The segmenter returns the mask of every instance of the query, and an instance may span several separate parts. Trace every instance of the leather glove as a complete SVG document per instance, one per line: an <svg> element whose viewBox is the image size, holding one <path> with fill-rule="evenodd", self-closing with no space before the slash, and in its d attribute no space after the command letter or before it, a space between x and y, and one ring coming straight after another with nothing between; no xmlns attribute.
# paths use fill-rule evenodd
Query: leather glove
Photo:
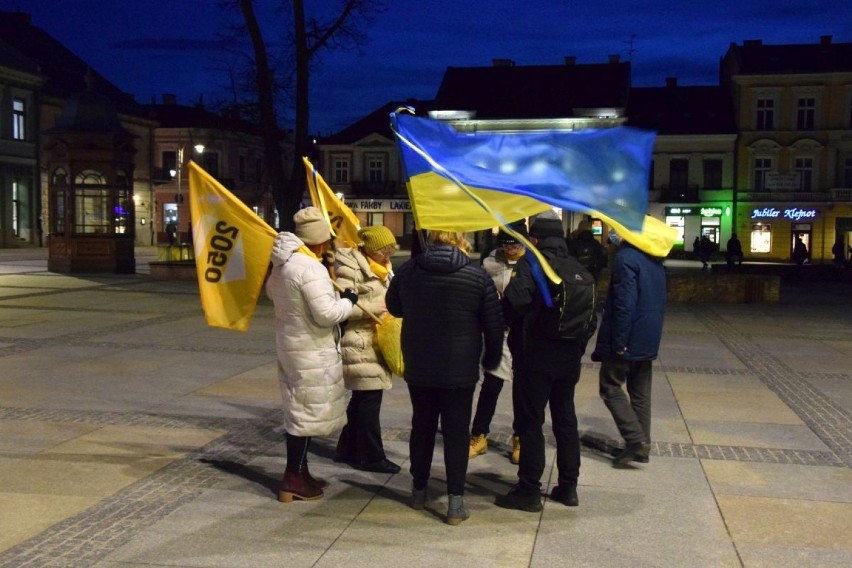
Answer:
<svg viewBox="0 0 852 568"><path fill-rule="evenodd" d="M340 297L343 299L347 299L351 301L353 305L357 304L358 296L354 290L350 288L346 288L344 291L340 292Z"/></svg>

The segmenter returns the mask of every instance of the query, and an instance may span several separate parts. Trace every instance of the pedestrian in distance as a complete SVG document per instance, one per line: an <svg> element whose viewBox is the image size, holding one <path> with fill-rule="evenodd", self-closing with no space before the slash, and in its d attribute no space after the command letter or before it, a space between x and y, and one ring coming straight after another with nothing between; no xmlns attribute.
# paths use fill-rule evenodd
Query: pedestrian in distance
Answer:
<svg viewBox="0 0 852 568"><path fill-rule="evenodd" d="M845 263L845 247L843 239L839 236L836 241L832 247L832 252L834 263L841 267Z"/></svg>
<svg viewBox="0 0 852 568"><path fill-rule="evenodd" d="M393 274L390 259L399 246L393 234L386 226L369 226L358 231L358 237L363 241L358 247L339 249L335 254L335 271L338 284L357 291L359 300L347 321L341 342L344 384L352 393L347 409L347 421L338 440L335 461L347 463L360 470L394 475L400 471L400 466L387 459L381 437L380 412L384 390L392 388L392 375L377 348L375 321L369 314L380 317L386 312L385 295Z"/></svg>
<svg viewBox="0 0 852 568"><path fill-rule="evenodd" d="M401 266L391 281L386 297L387 310L394 316L403 318L401 344L405 366L404 375L412 405L412 426L409 444L412 481L411 506L415 509L424 509L427 498L427 490L439 421L443 437L448 499L446 522L455 526L470 517L463 500L467 472L472 401L481 366L490 372L500 364L504 325L496 289L492 280L481 266L469 258L469 244L462 233L445 231L428 231L424 251Z"/></svg>
<svg viewBox="0 0 852 568"><path fill-rule="evenodd" d="M796 236L792 257L793 261L798 265L803 265L807 260L809 255L807 247L802 240L801 236Z"/></svg>
<svg viewBox="0 0 852 568"><path fill-rule="evenodd" d="M559 482L550 495L551 499L569 506L578 506L577 486L580 470L580 446L574 398L575 386L579 380L581 359L596 324L595 305L595 288L593 276L568 252L561 221L554 213L544 213L534 219L530 228L530 239L563 281L558 288L546 283L532 252L527 252L516 267L511 281L505 290L503 302L505 316L511 327L509 341L514 353L521 352L521 371L515 375L517 401L515 421L520 439L521 449L517 482L506 495L499 495L494 503L499 507L534 512L541 511L541 480L545 466L545 443L543 429L546 408L549 403L553 433L556 440L556 460Z"/></svg>
<svg viewBox="0 0 852 568"><path fill-rule="evenodd" d="M601 363L599 379L600 396L609 410L624 441L624 448L614 456L613 467L626 467L633 461L646 464L649 460L651 436L651 409L652 361L656 359L661 341L666 294L666 277L661 258L654 257L623 241L616 254L611 271L611 281L592 359ZM613 231L610 238L617 242L622 238Z"/></svg>
<svg viewBox="0 0 852 568"><path fill-rule="evenodd" d="M702 235L699 245L699 256L702 263L702 270L707 270L709 267L709 261L715 247L713 243L707 235Z"/></svg>
<svg viewBox="0 0 852 568"><path fill-rule="evenodd" d="M328 483L311 475L308 468L307 456L311 440L314 436L326 436L341 429L346 422L346 392L343 380L343 366L339 348L340 324L350 316L359 296L348 288L338 295L327 270L320 260L331 248L330 228L321 211L313 207L307 207L294 214L295 229L293 233L283 232L276 235L271 256L272 269L266 286L267 294L273 300L278 374L283 401L283 421L286 438L287 463L284 476L278 487L278 501L319 499Z"/></svg>
<svg viewBox="0 0 852 568"><path fill-rule="evenodd" d="M496 410L497 403L505 382L513 383L514 367L514 358L507 341L508 329L504 333L503 354L499 367L491 371L484 370L482 383L471 428L469 458L472 459L487 452L488 446L487 436L490 432L490 425ZM524 253L524 246L512 235L500 230L495 239L496 248L482 261L482 265L494 282L498 294L501 298L511 278L515 266ZM520 451L520 441L513 423L512 448L509 456L511 463L518 464ZM527 233L525 225L522 221L511 224L511 228L526 237Z"/></svg>
<svg viewBox="0 0 852 568"><path fill-rule="evenodd" d="M743 259L743 252L741 243L738 238L735 232L730 235L731 236L726 245L726 260L728 268L733 268L735 261L740 267Z"/></svg>

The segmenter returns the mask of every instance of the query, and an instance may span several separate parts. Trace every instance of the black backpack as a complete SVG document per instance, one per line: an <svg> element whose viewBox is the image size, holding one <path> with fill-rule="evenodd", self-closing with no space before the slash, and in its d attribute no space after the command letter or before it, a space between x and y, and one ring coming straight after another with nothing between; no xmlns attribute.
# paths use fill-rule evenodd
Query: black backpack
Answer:
<svg viewBox="0 0 852 568"><path fill-rule="evenodd" d="M605 258L600 244L595 241L577 238L572 240L569 244L569 251L580 263L584 267L594 275L602 268L605 263Z"/></svg>
<svg viewBox="0 0 852 568"><path fill-rule="evenodd" d="M553 301L553 307L547 307L542 300L537 310L536 321L539 334L544 338L555 340L578 341L584 348L597 328L596 303L596 286L592 274L580 264L578 260L570 257L548 257L548 261L563 281L558 285L550 284L550 290Z"/></svg>

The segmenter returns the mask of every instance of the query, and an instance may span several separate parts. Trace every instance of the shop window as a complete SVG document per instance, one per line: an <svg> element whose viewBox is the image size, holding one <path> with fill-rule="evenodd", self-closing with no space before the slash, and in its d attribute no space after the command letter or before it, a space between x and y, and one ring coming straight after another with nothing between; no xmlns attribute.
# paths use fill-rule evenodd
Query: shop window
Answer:
<svg viewBox="0 0 852 568"><path fill-rule="evenodd" d="M774 99L768 98L759 98L756 103L756 121L755 128L758 130L774 130L774 115L775 103Z"/></svg>
<svg viewBox="0 0 852 568"><path fill-rule="evenodd" d="M703 162L703 185L704 189L722 189L722 173L723 161L720 159L705 159Z"/></svg>
<svg viewBox="0 0 852 568"><path fill-rule="evenodd" d="M766 190L766 174L770 172L772 168L772 160L769 158L755 158L753 165L753 180L752 189L755 191L762 191Z"/></svg>
<svg viewBox="0 0 852 568"><path fill-rule="evenodd" d="M79 233L96 234L104 234L109 232L109 223L110 219L109 208L109 193L107 189L88 188L76 189L75 231Z"/></svg>
<svg viewBox="0 0 852 568"><path fill-rule="evenodd" d="M170 223L173 223L177 224L178 219L177 212L177 204L173 202L169 203L163 203L163 227Z"/></svg>
<svg viewBox="0 0 852 568"><path fill-rule="evenodd" d="M126 234L131 232L130 221L133 212L134 204L132 198L132 191L128 189L120 189L115 192L116 204L113 209L113 213L115 226L115 233L120 234Z"/></svg>
<svg viewBox="0 0 852 568"><path fill-rule="evenodd" d="M752 224L750 239L750 253L771 253L771 225L760 223Z"/></svg>
<svg viewBox="0 0 852 568"><path fill-rule="evenodd" d="M815 122L815 98L799 98L797 102L797 130L813 130Z"/></svg>
<svg viewBox="0 0 852 568"><path fill-rule="evenodd" d="M677 230L676 242L683 243L685 236L685 218L681 216L666 216L665 221L668 226L673 228Z"/></svg>
<svg viewBox="0 0 852 568"><path fill-rule="evenodd" d="M367 224L370 226L375 226L384 225L384 213L380 212L373 213L367 213Z"/></svg>

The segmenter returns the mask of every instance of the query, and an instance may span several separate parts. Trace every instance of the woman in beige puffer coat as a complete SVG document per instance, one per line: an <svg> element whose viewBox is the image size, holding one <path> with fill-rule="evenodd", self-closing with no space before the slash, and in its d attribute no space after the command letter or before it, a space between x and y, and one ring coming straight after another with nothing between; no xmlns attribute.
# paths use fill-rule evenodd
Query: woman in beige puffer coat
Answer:
<svg viewBox="0 0 852 568"><path fill-rule="evenodd" d="M358 295L358 302L348 320L341 342L345 386L353 392L347 410L347 422L338 441L336 461L348 463L361 470L395 474L401 468L386 458L381 438L380 413L383 391L391 388L391 374L376 347L375 321L366 312L380 317L386 310L384 297L392 275L390 257L397 248L396 240L391 231L383 226L371 226L360 230L358 236L364 241L358 248L338 250L335 255L336 278L339 284L355 290Z"/></svg>

